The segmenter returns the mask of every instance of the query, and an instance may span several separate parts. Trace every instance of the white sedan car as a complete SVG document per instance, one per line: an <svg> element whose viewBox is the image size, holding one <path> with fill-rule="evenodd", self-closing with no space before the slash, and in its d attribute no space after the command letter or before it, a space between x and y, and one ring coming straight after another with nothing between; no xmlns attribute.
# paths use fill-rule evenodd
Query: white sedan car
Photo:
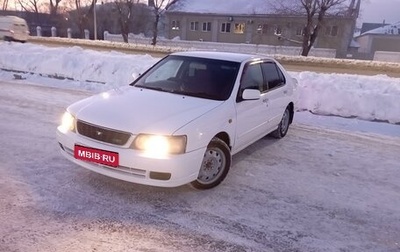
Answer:
<svg viewBox="0 0 400 252"><path fill-rule="evenodd" d="M268 134L281 138L285 136L293 119L296 84L296 80L290 77L280 64L272 58L253 55L217 52L182 52L172 54L162 59L131 84L126 86L84 99L68 107L57 130L57 138L63 155L68 159L85 168L104 175L131 182L155 186L174 187L189 183L197 189L208 189L216 186L224 180L231 166L231 156Z"/></svg>

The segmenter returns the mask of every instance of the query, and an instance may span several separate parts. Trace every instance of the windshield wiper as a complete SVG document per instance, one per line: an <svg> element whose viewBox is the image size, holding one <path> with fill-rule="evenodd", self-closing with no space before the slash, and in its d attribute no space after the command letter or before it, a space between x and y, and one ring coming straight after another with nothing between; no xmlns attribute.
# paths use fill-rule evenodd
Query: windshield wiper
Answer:
<svg viewBox="0 0 400 252"><path fill-rule="evenodd" d="M218 100L218 97L214 94L207 93L205 92L186 92L185 95L192 96L200 98L210 99L214 100Z"/></svg>
<svg viewBox="0 0 400 252"><path fill-rule="evenodd" d="M136 87L146 89L156 90L159 91L168 92L168 90L166 90L160 87L144 86L140 85L136 85L133 87Z"/></svg>
<svg viewBox="0 0 400 252"><path fill-rule="evenodd" d="M179 90L171 89L166 89L159 87L146 86L136 85L138 86L134 86L137 87L147 89L155 90L158 91L171 93L176 94L187 94Z"/></svg>

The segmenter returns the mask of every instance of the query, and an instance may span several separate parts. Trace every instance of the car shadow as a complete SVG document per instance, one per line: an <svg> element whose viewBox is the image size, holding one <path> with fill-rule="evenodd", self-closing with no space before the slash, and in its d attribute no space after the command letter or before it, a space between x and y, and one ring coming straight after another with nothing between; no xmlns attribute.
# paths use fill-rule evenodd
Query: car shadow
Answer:
<svg viewBox="0 0 400 252"><path fill-rule="evenodd" d="M255 154L253 153L269 147L270 146L275 144L275 143L280 141L280 139L277 139L269 135L267 135L262 138L244 149L236 154L232 157L232 167L233 167L240 161L249 157Z"/></svg>

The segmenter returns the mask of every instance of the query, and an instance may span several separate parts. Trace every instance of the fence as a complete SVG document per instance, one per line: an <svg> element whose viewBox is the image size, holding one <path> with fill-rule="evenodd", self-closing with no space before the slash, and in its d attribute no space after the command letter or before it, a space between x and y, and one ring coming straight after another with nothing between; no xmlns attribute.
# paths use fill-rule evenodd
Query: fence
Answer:
<svg viewBox="0 0 400 252"><path fill-rule="evenodd" d="M276 46L266 45L246 44L224 43L196 41L157 39L157 45L167 48L180 48L183 50L205 50L224 51L256 54L275 55L291 55L295 56L301 54L301 47L285 46ZM313 48L310 52L310 56L329 58L336 58L336 49ZM147 38L136 36L132 34L129 34L128 39L129 43L143 45L151 45L151 38ZM122 35L105 32L104 35L104 40L116 42L123 42Z"/></svg>
<svg viewBox="0 0 400 252"><path fill-rule="evenodd" d="M400 63L400 52L396 52L380 51L376 51L374 55L374 56L373 60L376 61L393 62L397 62Z"/></svg>

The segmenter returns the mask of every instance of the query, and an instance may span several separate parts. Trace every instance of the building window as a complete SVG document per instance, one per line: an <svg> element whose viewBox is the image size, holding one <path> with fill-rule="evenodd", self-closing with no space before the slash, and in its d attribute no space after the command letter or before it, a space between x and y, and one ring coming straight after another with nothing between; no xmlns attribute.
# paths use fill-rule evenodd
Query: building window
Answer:
<svg viewBox="0 0 400 252"><path fill-rule="evenodd" d="M325 31L325 35L328 36L337 36L338 34L338 26L327 26Z"/></svg>
<svg viewBox="0 0 400 252"><path fill-rule="evenodd" d="M305 32L305 27L297 27L296 31L296 35L299 36L304 36Z"/></svg>
<svg viewBox="0 0 400 252"><path fill-rule="evenodd" d="M338 26L334 26L332 27L331 36L337 36L338 34Z"/></svg>
<svg viewBox="0 0 400 252"><path fill-rule="evenodd" d="M268 25L266 24L259 24L257 27L257 33L260 34L267 34L268 30Z"/></svg>
<svg viewBox="0 0 400 252"><path fill-rule="evenodd" d="M221 32L224 33L230 33L231 29L231 23L222 23L221 26Z"/></svg>
<svg viewBox="0 0 400 252"><path fill-rule="evenodd" d="M193 31L198 31L199 29L199 24L196 20L195 22L191 22L190 25L190 30Z"/></svg>
<svg viewBox="0 0 400 252"><path fill-rule="evenodd" d="M282 35L283 31L282 26L278 25L276 25L274 30L274 34L277 35Z"/></svg>
<svg viewBox="0 0 400 252"><path fill-rule="evenodd" d="M268 25L267 24L263 24L262 27L262 32L263 34L267 34L268 30Z"/></svg>
<svg viewBox="0 0 400 252"><path fill-rule="evenodd" d="M171 29L174 30L179 30L180 28L180 22L175 20L174 19L171 23Z"/></svg>
<svg viewBox="0 0 400 252"><path fill-rule="evenodd" d="M257 31L258 34L262 34L263 33L262 29L262 25L260 23L257 27L256 33Z"/></svg>
<svg viewBox="0 0 400 252"><path fill-rule="evenodd" d="M235 23L234 26L234 33L240 34L244 33L245 25L245 23Z"/></svg>
<svg viewBox="0 0 400 252"><path fill-rule="evenodd" d="M207 32L211 31L211 22L203 22L202 25L202 30L203 32Z"/></svg>

